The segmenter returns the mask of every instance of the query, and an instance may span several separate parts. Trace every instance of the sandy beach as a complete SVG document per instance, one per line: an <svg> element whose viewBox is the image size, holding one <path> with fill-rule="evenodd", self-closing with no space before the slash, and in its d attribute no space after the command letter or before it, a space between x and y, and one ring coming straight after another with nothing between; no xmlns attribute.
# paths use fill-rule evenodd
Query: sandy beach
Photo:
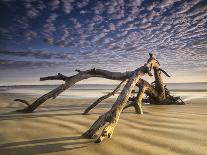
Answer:
<svg viewBox="0 0 207 155"><path fill-rule="evenodd" d="M207 155L207 0L0 0L0 155ZM90 109L98 103L100 104L87 113Z"/></svg>
<svg viewBox="0 0 207 155"><path fill-rule="evenodd" d="M20 103L16 103L12 100L15 98L24 98L30 101L34 101L34 97L21 94L9 93L2 93L0 96L0 155L22 155L51 154L66 154L75 155L88 154L92 155L99 154L108 154L113 155L117 154L164 155L176 155L180 154L193 155L203 155L207 154L207 132L206 134L207 124L206 122L207 118L207 98L187 100L188 105L143 105L144 115L136 115L133 108L129 108L123 112L111 140L107 140L100 144L93 143L94 140L81 138L81 134L87 130L90 126L100 115L108 110L114 101L114 99L108 99L91 111L89 115L82 115L83 110L91 103L95 100L93 99L62 99L49 100L32 114L20 114L12 112L23 107L26 105Z"/></svg>

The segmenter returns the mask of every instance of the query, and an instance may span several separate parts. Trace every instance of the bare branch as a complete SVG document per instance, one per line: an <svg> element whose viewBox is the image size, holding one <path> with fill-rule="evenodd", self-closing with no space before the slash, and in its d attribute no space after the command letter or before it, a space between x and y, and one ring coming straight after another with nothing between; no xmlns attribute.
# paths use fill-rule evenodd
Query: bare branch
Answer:
<svg viewBox="0 0 207 155"><path fill-rule="evenodd" d="M106 99L112 96L112 95L116 95L115 94L126 80L123 80L113 91L99 98L86 109L83 113L84 115L87 114L89 114L87 113L101 102Z"/></svg>
<svg viewBox="0 0 207 155"><path fill-rule="evenodd" d="M167 77L171 77L170 76L167 72L160 68L158 69L163 72Z"/></svg>
<svg viewBox="0 0 207 155"><path fill-rule="evenodd" d="M16 101L26 104L27 106L31 105L28 103L28 101L21 99L17 99L13 100Z"/></svg>

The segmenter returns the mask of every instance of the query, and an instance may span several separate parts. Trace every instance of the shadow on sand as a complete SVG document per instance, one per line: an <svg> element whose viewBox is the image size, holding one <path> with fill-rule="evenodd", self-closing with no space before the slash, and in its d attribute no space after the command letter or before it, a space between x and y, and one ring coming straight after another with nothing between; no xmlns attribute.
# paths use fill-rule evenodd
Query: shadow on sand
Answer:
<svg viewBox="0 0 207 155"><path fill-rule="evenodd" d="M31 113L22 113L16 112L17 108L15 111L13 107L10 112L4 113L0 113L0 120L13 120L18 119L33 118L42 117L59 116L69 116L78 115L82 115L85 108L86 108L91 104L86 104L82 105L76 105L58 106L42 106L33 112ZM103 105L99 105L94 109L107 109L105 110L106 112L109 107L110 109L111 104L101 104ZM96 112L91 112L88 114L96 114L100 115L102 113Z"/></svg>
<svg viewBox="0 0 207 155"><path fill-rule="evenodd" d="M2 155L8 155L12 154L13 155L18 154L33 155L47 153L55 153L63 151L69 151L77 149L79 149L87 147L87 145L86 144L91 142L91 140L89 139L84 139L83 137L79 136L76 136L72 137L64 137L56 138L42 139L38 140L24 141L9 143L0 145L0 151Z"/></svg>

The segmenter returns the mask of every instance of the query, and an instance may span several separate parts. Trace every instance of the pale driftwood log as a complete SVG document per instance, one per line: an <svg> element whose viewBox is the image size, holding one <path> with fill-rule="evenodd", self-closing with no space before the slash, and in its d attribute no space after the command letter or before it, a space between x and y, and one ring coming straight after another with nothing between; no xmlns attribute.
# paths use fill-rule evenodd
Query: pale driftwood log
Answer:
<svg viewBox="0 0 207 155"><path fill-rule="evenodd" d="M130 100L128 101L133 101L131 102L123 108L126 109L132 106L135 108L135 112L139 114L143 114L142 107L142 102L149 103L155 103L159 102L160 96L159 98L159 93L157 92L155 88L146 81L142 79L140 79L136 85L139 89L139 90L136 97L128 99ZM147 99L143 99L143 95L145 94L149 96L149 98Z"/></svg>
<svg viewBox="0 0 207 155"><path fill-rule="evenodd" d="M164 100L166 97L165 93L165 89L161 74L161 70L160 72L159 68L154 68L154 72L155 82L155 88L157 91L159 95L159 100Z"/></svg>
<svg viewBox="0 0 207 155"><path fill-rule="evenodd" d="M43 103L49 99L52 98L54 99L55 98L61 93L72 86L76 83L82 80L87 79L92 77L96 77L105 78L113 80L125 80L129 78L134 72L135 71L127 72L111 72L106 70L96 69L95 68L93 69L84 71L76 70L78 73L78 74L68 77L59 73L57 74L59 75L44 77L40 78L40 81L51 80L61 80L65 81L65 83L61 85L47 93L40 97L27 107L23 109L17 110L17 112L29 113L32 112ZM147 72L150 76L151 74L148 68L146 68L146 74Z"/></svg>
<svg viewBox="0 0 207 155"><path fill-rule="evenodd" d="M102 131L101 135L99 137L95 142L99 143L105 139L106 138L111 138L115 127L116 127L118 121L121 113L129 99L132 91L137 83L138 83L141 77L145 75L145 73L149 73L147 74L150 75L150 70L155 66L157 61L156 60L151 58L151 55L149 60L148 58L147 64L135 70L132 75L128 80L126 84L118 97L116 101L113 105L111 109L107 112L99 117L90 128L90 129L86 131L83 135L85 137L90 138L94 138L96 135L97 131L107 123L108 123L104 128ZM140 93L140 97L142 94L144 93Z"/></svg>
<svg viewBox="0 0 207 155"><path fill-rule="evenodd" d="M75 75L68 77L59 73L57 74L59 75L44 77L40 78L40 81L51 80L62 80L66 82L64 83L59 86L46 94L45 94L36 100L31 104L27 107L23 109L19 110L16 111L18 112L28 113L32 112L43 103L47 100L51 98L53 98L53 99L61 93L72 86L76 83L82 80L87 79L93 77L100 77L109 79L114 80L124 80L128 78L133 72L123 72L125 73L117 72L111 72L106 70L96 69L95 68L93 69L84 71L76 70L79 73Z"/></svg>
<svg viewBox="0 0 207 155"><path fill-rule="evenodd" d="M148 99L144 99L143 102L147 102L149 103L153 101L154 102L158 102L159 95L155 89L146 81L142 79L141 79L137 82L136 86L140 89L144 86L145 87L144 92L145 93L149 96L150 96L151 101ZM114 91L109 93L109 94L103 96L98 99L83 112L84 116L86 114L88 114L88 112L96 106L105 99L108 98L116 93L121 85L122 85L123 81L115 88L115 90ZM133 102L129 103L124 109L128 108L129 107L133 106L135 107L135 103L137 103L136 99L135 98L131 99L130 97L129 102L130 100L132 101L133 99ZM135 109L136 113L140 113L139 110L137 110ZM144 95L143 93L142 97ZM137 98L139 97L138 95ZM139 102L140 103L143 101ZM138 109L140 108L136 108Z"/></svg>
<svg viewBox="0 0 207 155"><path fill-rule="evenodd" d="M127 72L121 73L123 72L111 72L106 70L96 69L94 67L94 69L83 71L77 70L75 71L79 72L78 74L68 77L59 73L57 74L59 75L44 77L40 78L40 81L51 80L61 80L65 81L65 83L59 86L46 94L45 94L36 100L31 104L27 107L23 109L19 110L16 110L19 112L28 113L32 112L43 103L47 100L51 98L53 98L53 99L61 93L72 86L76 83L82 80L87 79L93 77L98 77L105 78L113 80L125 80L129 78L136 70L135 71ZM145 72L149 74L148 75L152 76L152 74L150 71L152 67L152 65L151 64L146 67L145 68ZM156 63L156 60L152 59L152 62Z"/></svg>
<svg viewBox="0 0 207 155"><path fill-rule="evenodd" d="M161 77L161 72L165 74L166 76L170 77L169 74L162 69L160 68L160 64L158 60L156 59L154 55L150 53L150 56L152 60L153 58L156 62L156 65L153 66L155 81L155 89L157 90L159 98L159 101L165 100L166 98L166 93L165 86L163 82L162 75Z"/></svg>
<svg viewBox="0 0 207 155"><path fill-rule="evenodd" d="M152 104L155 103L163 104L170 103L168 104L174 103L179 104L182 100L178 98L171 96L170 94L164 86L160 72L161 70L165 75L169 75L160 68L160 64L152 54L150 54L150 57L145 65L133 71L121 73L122 72L112 72L105 70L97 69L93 69L84 71L76 70L78 74L68 77L59 73L55 76L51 76L40 78L41 81L48 80L63 80L65 83L61 85L44 95L39 98L23 110L18 110L21 112L31 112L35 110L39 106L47 100L51 98L55 98L61 93L75 84L80 81L86 79L93 77L98 77L110 79L115 80L128 80L126 84L115 102L110 110L104 114L99 117L90 128L82 135L89 138L94 138L98 130L102 127L104 127L99 137L95 142L100 142L107 138L111 138L115 128L117 124L121 113L123 109L127 107L126 104L129 100L133 100L131 104L135 107L136 112L142 114L142 107L143 95L145 94L149 97L144 100ZM154 71L155 81L155 86L150 84L146 81L140 78L146 74L152 76L151 70L153 69L157 71ZM135 86L139 87L139 92L135 98L130 98L132 91Z"/></svg>
<svg viewBox="0 0 207 155"><path fill-rule="evenodd" d="M126 80L123 80L113 91L99 98L94 102L87 108L85 110L83 113L83 115L89 114L87 113L101 102L106 99L114 95L118 92L119 89Z"/></svg>
<svg viewBox="0 0 207 155"><path fill-rule="evenodd" d="M139 91L136 98L135 99L134 103L135 102L134 104L135 106L135 112L139 114L143 114L142 107L142 99L144 95L146 87L143 85L139 90Z"/></svg>
<svg viewBox="0 0 207 155"><path fill-rule="evenodd" d="M78 73L78 74L68 77L62 74L58 73L58 75L45 77L40 78L40 81L51 80L63 80L65 83L61 85L47 93L40 97L27 107L23 109L19 110L16 110L19 112L28 113L32 112L43 103L49 99L52 98L54 99L55 98L61 93L72 86L76 83L82 80L87 79L93 77L98 77L105 78L113 80L125 80L129 78L135 71L123 72L125 73L119 72L111 72L106 70L96 69L95 68L93 69L84 71L76 70ZM150 71L152 67L153 66L149 66L145 68L145 72L149 74L151 77L152 73ZM156 97L153 98L157 98L156 94L156 92L152 87L150 92L149 90L149 95L154 96L152 95L156 96ZM154 64L157 60L152 59L154 62ZM149 84L148 87L151 87Z"/></svg>
<svg viewBox="0 0 207 155"><path fill-rule="evenodd" d="M163 81L161 74L162 73L164 73L167 77L171 77L170 76L167 72L160 68L160 64L158 60L157 60L153 54L150 54L151 59L154 59L156 61L156 65L153 66L155 80L153 84L152 83L152 87L154 84L154 87L158 94L157 97L157 101L155 102L151 102L151 104L174 104L183 105L185 104L180 97L175 97L171 95L170 96L170 92L166 87L166 86Z"/></svg>
<svg viewBox="0 0 207 155"><path fill-rule="evenodd" d="M138 84L137 82L137 86L139 87L139 91L136 97L130 100L133 101L124 107L124 109L125 109L132 106L135 108L135 112L138 113L142 114L143 113L142 110L141 105L142 107L142 97L144 94L145 93L148 97L148 99L144 99L144 102L147 102L151 104L185 104L181 99L180 97L174 97L170 95L170 93L164 84L162 79L161 72L162 72L168 77L170 77L169 74L162 69L160 68L160 64L158 60L156 59L154 55L150 53L150 59L147 61L154 61L154 65L150 68L153 68L154 72L155 81L150 85L147 81L143 81L141 78Z"/></svg>
<svg viewBox="0 0 207 155"><path fill-rule="evenodd" d="M96 135L97 131L107 123L108 123L102 131L101 135L99 137L95 142L99 143L99 142L103 141L106 138L111 138L115 127L116 127L118 121L121 113L127 102L128 101L132 91L136 84L139 80L145 73L145 68L144 66L135 71L135 73L131 76L121 92L116 101L113 105L111 109L107 112L98 118L95 122L90 128L90 129L86 131L83 135L85 137L90 138L94 138Z"/></svg>
<svg viewBox="0 0 207 155"><path fill-rule="evenodd" d="M135 71L127 72L121 73L123 72L111 72L106 70L96 69L95 68L93 69L84 71L76 70L79 73L75 75L69 77L58 73L58 75L45 77L40 78L40 81L51 80L63 80L65 83L61 85L40 97L27 107L23 109L19 110L16 111L21 112L27 113L32 112L43 103L49 99L52 98L54 99L55 98L61 93L72 86L76 83L82 80L87 79L92 77L96 77L105 78L113 80L125 80L129 78ZM147 88L145 92L149 97L150 103L162 103L164 102L160 102L160 97L158 91L151 85L147 82L145 81L146 86L148 89ZM151 70L151 69L156 67L159 68L164 73L167 75L167 73L158 67L157 67L157 63L159 66L159 62L154 58L152 54L150 54L150 59L147 61L152 61L153 63L153 67L149 65L148 66L145 71L148 75L152 75ZM138 88L141 85L137 83ZM141 81L144 79L140 79Z"/></svg>
<svg viewBox="0 0 207 155"><path fill-rule="evenodd" d="M136 97L134 98L133 98L132 102L125 106L124 109L125 109L132 106L135 108L135 113L139 114L143 114L142 106L142 102L144 94L147 88L145 84L144 85L144 80L139 86L139 90Z"/></svg>
<svg viewBox="0 0 207 155"><path fill-rule="evenodd" d="M154 55L150 53L150 59L147 61L152 60L156 61L155 65L153 66L155 81L155 88L159 95L158 94L159 100L159 101L165 99L165 91L164 84L162 79L161 72L162 69L160 69L160 64L159 62Z"/></svg>

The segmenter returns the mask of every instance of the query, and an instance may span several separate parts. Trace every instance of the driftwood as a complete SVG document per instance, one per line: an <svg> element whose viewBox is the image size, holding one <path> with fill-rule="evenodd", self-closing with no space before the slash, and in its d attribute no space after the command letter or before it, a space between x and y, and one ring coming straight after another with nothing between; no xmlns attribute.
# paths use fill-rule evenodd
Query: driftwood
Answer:
<svg viewBox="0 0 207 155"><path fill-rule="evenodd" d="M87 113L101 102L106 99L114 95L118 92L119 89L125 81L124 79L113 91L99 98L94 102L87 108L85 110L83 113L84 115L89 114Z"/></svg>
<svg viewBox="0 0 207 155"><path fill-rule="evenodd" d="M28 102L28 101L21 99L15 99L13 100L19 102L23 103L28 106L30 105Z"/></svg>
<svg viewBox="0 0 207 155"><path fill-rule="evenodd" d="M124 80L128 78L131 74L131 72L127 72L123 73L119 72L111 72L106 70L96 69L95 68L93 69L84 71L76 70L79 73L75 75L68 77L59 73L57 74L59 75L44 77L40 78L40 81L51 80L62 80L66 83L62 84L56 88L44 95L39 98L27 107L25 109L17 110L19 112L28 113L32 112L43 103L47 100L51 98L55 99L58 95L75 84L76 83L82 80L87 79L93 77L100 77L109 79L114 80Z"/></svg>
<svg viewBox="0 0 207 155"><path fill-rule="evenodd" d="M100 142L104 140L106 138L111 138L115 127L116 127L118 121L121 113L127 102L130 96L132 91L136 84L142 76L144 76L146 69L147 66L143 66L141 67L135 71L135 73L131 76L121 92L116 101L113 105L111 109L107 112L98 118L96 122L90 127L91 128L82 135L85 137L90 138L94 138L96 135L97 131L107 123L108 123L102 131L101 135L99 137L95 142Z"/></svg>
<svg viewBox="0 0 207 155"><path fill-rule="evenodd" d="M61 80L65 82L59 86L36 100L31 104L26 101L29 105L25 108L17 111L19 112L23 112L25 113L32 112L38 107L46 101L51 98L55 99L58 95L78 82L82 80L87 79L93 77L97 77L109 79L114 80L118 80L122 81L115 89L114 91L101 97L93 103L85 110L83 114L86 114L98 104L102 101L118 92L119 89L124 82L127 81L117 99L109 111L99 117L87 131L82 135L88 138L92 138L96 137L97 131L102 127L104 127L100 135L95 142L100 142L106 138L111 138L115 128L118 122L121 112L125 109L132 106L135 108L135 112L139 114L143 114L142 105L143 102L147 102L151 104L186 104L178 97L171 96L169 91L164 84L162 78L161 73L164 73L166 76L171 77L164 70L160 68L160 64L153 54L149 53L150 57L147 62L147 63L133 71L123 72L111 72L107 70L96 69L92 69L84 71L76 70L78 73L75 75L69 77L58 73L58 75L53 76L49 76L40 78L40 81L51 80ZM155 82L151 84L141 78L143 76L146 74L153 77L152 70L154 71ZM135 97L132 97L132 93L136 87L140 88ZM142 99L145 94L147 98Z"/></svg>

